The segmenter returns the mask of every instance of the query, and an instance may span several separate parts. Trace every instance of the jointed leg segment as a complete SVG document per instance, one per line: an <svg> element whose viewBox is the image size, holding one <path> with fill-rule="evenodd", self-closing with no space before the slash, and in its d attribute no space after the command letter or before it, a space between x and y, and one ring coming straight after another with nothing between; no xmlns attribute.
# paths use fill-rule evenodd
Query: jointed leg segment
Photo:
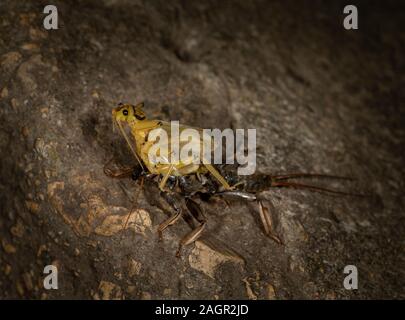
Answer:
<svg viewBox="0 0 405 320"><path fill-rule="evenodd" d="M181 239L178 250L177 249L176 256L180 258L180 254L182 247L192 243L196 241L201 235L205 228L206 224L206 220L205 216L204 216L201 208L196 202L189 198L186 201L186 205L188 210L192 215L200 224L194 229Z"/></svg>
<svg viewBox="0 0 405 320"><path fill-rule="evenodd" d="M260 200L258 201L260 218L264 227L264 228L266 235L279 244L283 244L280 238L274 233L274 224L268 208L264 206L262 201Z"/></svg>
<svg viewBox="0 0 405 320"><path fill-rule="evenodd" d="M162 241L163 237L163 231L168 227L172 225L178 221L182 214L182 210L180 208L175 214L166 220L161 223L158 228L158 233L160 241Z"/></svg>

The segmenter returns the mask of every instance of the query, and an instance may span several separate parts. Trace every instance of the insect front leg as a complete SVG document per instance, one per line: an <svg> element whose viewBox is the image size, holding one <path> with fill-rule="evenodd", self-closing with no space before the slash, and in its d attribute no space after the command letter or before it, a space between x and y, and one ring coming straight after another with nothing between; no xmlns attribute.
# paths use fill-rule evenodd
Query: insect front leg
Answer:
<svg viewBox="0 0 405 320"><path fill-rule="evenodd" d="M122 178L130 177L133 173L134 171L138 169L138 167L140 168L140 166L131 166L124 167L117 164L118 163L113 163L114 158L112 158L104 165L103 170L104 174L108 176L108 177L121 179Z"/></svg>
<svg viewBox="0 0 405 320"><path fill-rule="evenodd" d="M176 253L176 257L180 257L180 254L183 246L185 246L194 242L200 237L206 226L207 221L200 206L193 200L187 197L186 201L186 205L188 210L192 215L199 223L200 224L180 240L179 247Z"/></svg>

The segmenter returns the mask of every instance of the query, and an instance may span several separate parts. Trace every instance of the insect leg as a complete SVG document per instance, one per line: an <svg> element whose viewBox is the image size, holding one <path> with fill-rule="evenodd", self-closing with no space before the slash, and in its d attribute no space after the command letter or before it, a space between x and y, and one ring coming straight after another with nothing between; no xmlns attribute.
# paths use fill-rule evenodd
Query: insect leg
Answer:
<svg viewBox="0 0 405 320"><path fill-rule="evenodd" d="M114 158L112 158L104 165L103 170L105 175L112 178L124 178L129 177L131 176L133 172L138 166L129 167L113 168L112 169L111 162L112 164Z"/></svg>
<svg viewBox="0 0 405 320"><path fill-rule="evenodd" d="M259 200L255 194L242 191L234 190L236 191L226 191L216 194L221 196L239 198L251 202L253 201L258 204L259 212L259 216L264 228L265 234L277 243L280 244L282 243L279 237L274 234L274 224L270 212L268 208L264 206L262 200Z"/></svg>
<svg viewBox="0 0 405 320"><path fill-rule="evenodd" d="M274 234L274 224L268 208L264 206L262 201L260 199L258 202L257 200L259 207L259 213L266 235L279 244L283 244L281 240L278 236Z"/></svg>
<svg viewBox="0 0 405 320"><path fill-rule="evenodd" d="M201 235L206 225L206 219L204 215L203 214L201 207L194 201L189 198L186 199L186 204L187 208L192 215L200 224L185 236L182 238L179 244L179 247L176 253L176 257L180 257L180 255L182 247L192 243L198 239Z"/></svg>
<svg viewBox="0 0 405 320"><path fill-rule="evenodd" d="M159 239L162 240L163 238L163 231L168 227L172 225L177 222L182 215L182 210L180 206L178 205L178 201L168 193L166 192L161 192L162 197L165 201L176 213L164 221L159 225L158 230Z"/></svg>
<svg viewBox="0 0 405 320"><path fill-rule="evenodd" d="M168 227L176 223L181 216L182 212L182 210L178 210L177 213L161 223L158 228L158 233L160 241L163 239L163 231Z"/></svg>
<svg viewBox="0 0 405 320"><path fill-rule="evenodd" d="M171 164L167 172L163 177L159 185L159 189L162 191L164 191L164 187L166 183L167 180L171 174L174 169L174 165L172 164Z"/></svg>
<svg viewBox="0 0 405 320"><path fill-rule="evenodd" d="M205 163L203 161L203 163L205 166L210 172L221 184L226 190L232 190L232 187L230 187L227 181L222 176L211 164Z"/></svg>

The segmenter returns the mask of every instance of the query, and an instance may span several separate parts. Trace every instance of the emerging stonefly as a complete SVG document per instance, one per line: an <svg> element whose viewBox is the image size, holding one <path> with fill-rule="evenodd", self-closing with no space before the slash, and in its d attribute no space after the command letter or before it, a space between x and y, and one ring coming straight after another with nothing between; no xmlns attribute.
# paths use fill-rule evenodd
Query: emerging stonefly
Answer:
<svg viewBox="0 0 405 320"><path fill-rule="evenodd" d="M168 161L160 162L150 161L149 152L156 141L150 139L150 132L158 128L166 131L170 138L170 122L148 119L143 111L144 103L134 105L121 103L112 110L113 125L119 128L137 162L134 166L117 169L110 166L111 161L104 166L105 175L115 178L122 178L130 176L141 183L140 191L146 182L151 188L155 188L155 193L168 205L162 208L166 211L172 211L170 217L159 225L158 230L161 239L164 230L183 217L193 229L181 239L176 256L180 256L181 248L196 241L201 235L208 223L201 207L196 200L209 201L212 197L231 198L243 199L255 205L258 209L259 215L265 234L276 242L282 245L282 241L274 231L274 223L270 209L265 205L260 193L271 188L277 188L288 187L341 195L362 196L358 194L349 193L295 181L299 178L322 178L352 180L350 178L325 174L309 173L293 173L273 175L267 174L256 174L245 176L241 176L237 174L238 165L213 165L204 161L200 163L195 163L188 158L173 162ZM172 148L170 140L166 144L160 145L160 149L170 154ZM180 132L191 127L185 126L180 126Z"/></svg>

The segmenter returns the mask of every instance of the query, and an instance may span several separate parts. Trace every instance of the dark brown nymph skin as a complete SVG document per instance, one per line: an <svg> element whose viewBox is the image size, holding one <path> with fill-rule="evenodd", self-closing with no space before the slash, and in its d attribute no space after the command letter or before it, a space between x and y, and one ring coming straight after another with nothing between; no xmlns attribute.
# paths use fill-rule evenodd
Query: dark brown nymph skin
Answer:
<svg viewBox="0 0 405 320"><path fill-rule="evenodd" d="M272 188L290 187L326 193L346 195L354 195L348 193L293 181L299 178L316 178L345 179L349 178L321 174L299 173L273 175L256 173L252 175L242 176L237 174L238 165L217 165L216 169L226 180L232 186L232 190L226 190L209 173L203 174L192 174L184 176L170 176L163 191L159 187L162 176L145 172L140 165L132 167L115 169L110 167L110 161L104 168L105 175L115 178L121 178L131 176L133 180L139 181L150 203L169 213L170 217L159 225L158 232L160 239L164 230L175 223L182 217L193 230L181 239L176 255L179 256L182 247L196 241L204 231L207 220L198 201L209 201L213 198L217 197L225 199L237 199L246 201L256 206L265 234L280 245L282 241L274 232L275 223L270 208L273 208L272 204L264 205L265 199L261 198L261 193Z"/></svg>

